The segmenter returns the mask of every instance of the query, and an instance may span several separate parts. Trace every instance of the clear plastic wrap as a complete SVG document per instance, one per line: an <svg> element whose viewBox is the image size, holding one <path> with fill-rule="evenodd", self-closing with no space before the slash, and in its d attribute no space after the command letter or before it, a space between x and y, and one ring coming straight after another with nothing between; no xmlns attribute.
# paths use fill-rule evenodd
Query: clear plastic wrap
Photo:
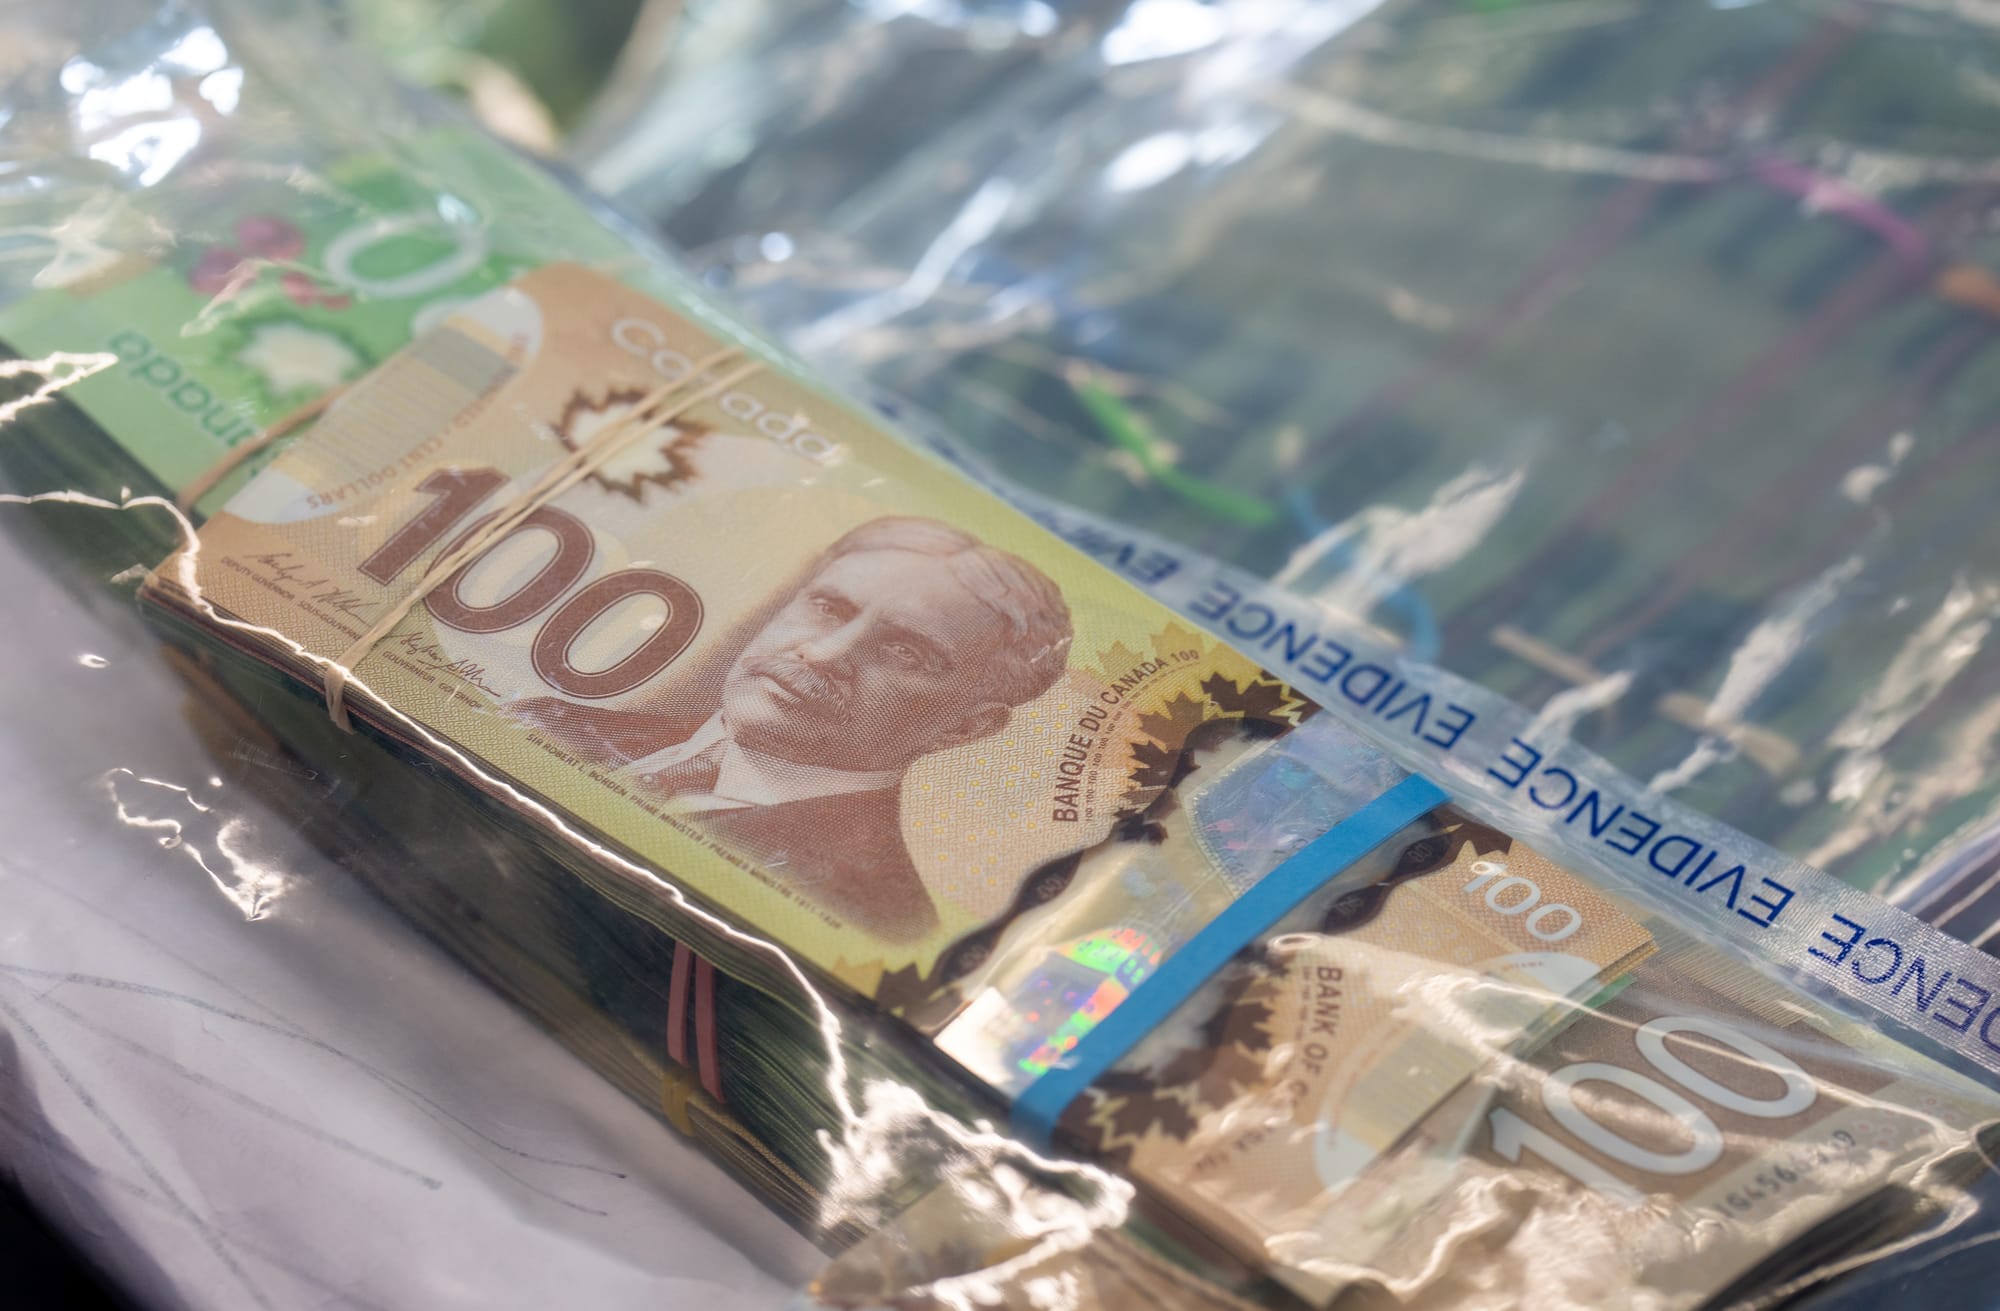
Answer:
<svg viewBox="0 0 2000 1311"><path fill-rule="evenodd" d="M642 9L641 0L600 0L583 7L534 0L326 0L332 24L384 59L400 78L462 97L484 125L503 138L537 152L549 152L590 104L621 51ZM669 22L681 0L664 0L655 23Z"/></svg>
<svg viewBox="0 0 2000 1311"><path fill-rule="evenodd" d="M1984 16L1954 8L1773 3L1742 6L1141 4L1085 51L1046 60L997 107L972 107L837 207L805 217L735 201L737 234L783 233L769 247L711 232L715 278L811 358L868 378L937 414L946 433L1024 489L1244 571L1518 704L1644 784L1853 884L1942 912L1990 875L1994 792L1985 499L1990 335L2000 297L1990 275L1991 78L1996 54ZM644 182L584 159L622 200L655 204ZM704 193L652 211L665 229L718 198ZM1271 642L1255 613L1235 619L1241 640ZM636 123L617 149L637 156L649 138ZM776 128L774 160L797 147Z"/></svg>
<svg viewBox="0 0 2000 1311"><path fill-rule="evenodd" d="M812 1249L713 1167L411 929L299 830L304 806L339 824L339 785L308 778L240 720L199 704L134 615L88 604L21 547L19 506L6 506L0 577L19 635L3 655L0 818L10 836L0 874L6 908L0 1163L32 1202L139 1307L541 1307L579 1299L600 1307L773 1307L814 1268ZM287 810L241 782L251 771L279 772L298 786Z"/></svg>
<svg viewBox="0 0 2000 1311"><path fill-rule="evenodd" d="M196 695L131 605L131 582L112 579L173 535L163 510L32 507L0 496L0 591L11 622L0 652L0 899L0 1171L137 1307L226 1308L774 1307L815 1268L819 1254L764 1206L372 895L323 836L342 827L347 789L287 759L252 722ZM238 102L255 30L193 7L91 5L0 19L6 123L0 130L0 270L10 305L118 248L104 223L121 197L203 157L181 148L249 126L256 111ZM13 394L0 408L1 491L18 494L36 406ZM264 116L257 130L288 143L271 156L301 186L315 177L293 128ZM385 100L347 140L352 150L413 125ZM9 1286L0 1297L11 1306L53 1306L35 1286ZM338 74L318 102L337 118Z"/></svg>
<svg viewBox="0 0 2000 1311"><path fill-rule="evenodd" d="M1216 634L1135 587L1144 566L1046 506L981 490L982 469L914 412L895 431L711 301L659 250L531 163L390 85L296 14L227 4L152 12L93 5L34 28L0 135L7 181L1 514L34 611L9 641L10 749L55 762L51 832L141 846L158 865L83 902L161 938L178 908L201 923L142 975L98 971L63 928L22 931L37 955L6 1032L54 1070L78 1070L86 1035L142 1062L133 984L192 997L193 1032L248 1027L215 1048L228 1077L172 1049L161 1071L332 1153L376 1186L424 1188L354 1092L314 1099L263 1048L293 1046L458 1137L512 1225L468 1217L437 1238L363 1191L335 1202L354 1232L311 1229L311 1188L278 1199L247 1132L213 1150L128 1070L106 1081L150 1116L160 1147L146 1151L89 1083L63 1080L63 1133L94 1125L146 1180L57 1218L160 1300L281 1305L308 1295L407 1304L753 1300L798 1272L797 1249L694 1166L677 1194L750 1254L658 1241L644 1226L671 1209L650 1185L691 1139L834 1260L804 1296L823 1305L1217 1306L1758 1304L1822 1285L1903 1246L1958 1242L1981 1215L2000 1023L1991 963L1860 893L1744 845L1717 823L1620 793L1599 763L1541 737L1469 764L1501 710L1362 645L1291 687L1225 621ZM1534 784L1596 778L1587 839L1533 810ZM42 1196L96 1176L106 1148L47 1149ZM249 1276L251 1243L320 1279L297 1296ZM170 1250L131 1221L151 1200L204 1240ZM548 1053L481 985L512 1001L604 1079ZM385 1066L344 1025L423 1059ZM1405 737L1469 746L1437 770ZM617 1088L648 1112L570 1109ZM135 1009L93 1013L70 994L94 988ZM360 1291L321 1271L371 1261ZM1259 8L1267 37L1311 36ZM1479 779L1512 771L1528 802Z"/></svg>
<svg viewBox="0 0 2000 1311"><path fill-rule="evenodd" d="M869 184L954 125L988 122L1044 64L1085 57L1093 41L1124 7L1124 0L945 0L941 3L830 3L769 2L692 4L678 20L646 27L626 52L619 71L563 151L588 163L599 185L656 218L666 236L683 250L702 251L718 241L757 241L770 234L777 251L792 227L814 228L821 218L868 191Z"/></svg>

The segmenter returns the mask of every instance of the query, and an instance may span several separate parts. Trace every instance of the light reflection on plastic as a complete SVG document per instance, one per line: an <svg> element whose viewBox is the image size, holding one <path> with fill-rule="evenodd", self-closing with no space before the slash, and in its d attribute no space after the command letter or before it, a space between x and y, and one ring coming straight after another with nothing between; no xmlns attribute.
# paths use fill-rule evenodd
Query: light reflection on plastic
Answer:
<svg viewBox="0 0 2000 1311"><path fill-rule="evenodd" d="M1138 0L1128 10L1123 21L1106 34L1101 43L1101 53L1108 65L1123 65L1189 53L1216 42L1224 36L1228 20L1220 9L1188 0Z"/></svg>
<svg viewBox="0 0 2000 1311"><path fill-rule="evenodd" d="M1044 0L1021 0L1017 7L963 0L851 0L872 21L885 22L900 18L912 18L948 29L974 29L989 37L1004 40L1009 29L1030 37L1045 37L1059 26L1056 11Z"/></svg>
<svg viewBox="0 0 2000 1311"><path fill-rule="evenodd" d="M1009 213L1017 194L1015 186L1004 178L992 177L983 182L930 244L902 282L875 295L861 298L798 334L797 347L808 356L848 337L873 329L926 302L938 291L959 261L991 238Z"/></svg>
<svg viewBox="0 0 2000 1311"><path fill-rule="evenodd" d="M229 51L219 34L212 27L199 26L192 29L178 41L161 53L156 62L175 70L192 74L210 73L223 68L229 62Z"/></svg>
<svg viewBox="0 0 2000 1311"><path fill-rule="evenodd" d="M1382 113L1359 102L1280 81L1256 88L1256 99L1318 129L1381 146L1550 171L1655 182L1692 184L1713 183L1728 176L1728 165L1696 154L1618 148L1589 141L1474 130L1441 123L1429 123Z"/></svg>
<svg viewBox="0 0 2000 1311"><path fill-rule="evenodd" d="M1143 138L1122 151L1105 170L1106 184L1111 191L1124 192L1143 190L1166 180L1183 169L1193 157L1194 147L1187 133L1168 131Z"/></svg>
<svg viewBox="0 0 2000 1311"><path fill-rule="evenodd" d="M146 69L122 75L80 56L65 62L57 78L62 89L75 97L72 114L76 131L85 138L99 137L87 146L88 157L113 166L141 186L151 186L163 178L199 144L203 132L200 118L188 115L176 79L199 79L194 90L201 100L220 114L233 114L240 100L244 71L229 65L230 51L212 27L194 27Z"/></svg>
<svg viewBox="0 0 2000 1311"><path fill-rule="evenodd" d="M183 820L140 813L127 805L118 785L124 779L174 794L201 817L214 815L214 808L197 800L189 788L164 780L140 775L125 767L117 767L103 777L117 820L137 830L159 832L158 844L164 849L185 851L216 887L249 921L263 919L289 888L288 877L252 859L236 845L249 828L242 818L218 819L210 841L220 869L211 864L202 847L193 841Z"/></svg>
<svg viewBox="0 0 2000 1311"><path fill-rule="evenodd" d="M1328 605L1357 616L1369 614L1381 599L1471 555L1506 516L1527 484L1526 469L1518 466L1507 472L1475 462L1436 488L1425 505L1412 511L1385 504L1370 505L1293 549L1285 564L1271 575L1274 585L1297 588ZM1323 561L1341 561L1339 572L1310 589L1302 585Z"/></svg>
<svg viewBox="0 0 2000 1311"><path fill-rule="evenodd" d="M79 56L65 62L58 75L58 83L64 91L74 95L84 93L104 75L104 69L85 58Z"/></svg>
<svg viewBox="0 0 2000 1311"><path fill-rule="evenodd" d="M80 88L74 112L77 129L85 133L90 133L120 121L143 115L157 114L171 109L176 99L171 78L162 72L149 70L106 85L86 85L87 89ZM89 65L94 73L104 71Z"/></svg>
<svg viewBox="0 0 2000 1311"><path fill-rule="evenodd" d="M32 277L31 286L40 289L64 286L109 266L117 257L96 241L92 231L95 226L78 215L51 227L27 226L0 229L0 261L39 260L42 265Z"/></svg>
<svg viewBox="0 0 2000 1311"><path fill-rule="evenodd" d="M870 18L880 21L886 21L912 14L925 6L926 0L859 0L859 6Z"/></svg>
<svg viewBox="0 0 2000 1311"><path fill-rule="evenodd" d="M1195 137L1194 160L1205 167L1216 167L1234 163L1248 156L1268 135L1267 131L1243 122L1218 124L1204 129Z"/></svg>
<svg viewBox="0 0 2000 1311"><path fill-rule="evenodd" d="M229 68L216 71L203 78L198 85L198 93L220 113L226 115L233 113L239 102L244 78L243 71L237 68Z"/></svg>
<svg viewBox="0 0 2000 1311"><path fill-rule="evenodd" d="M1099 1230L1122 1224L1131 1210L1134 1185L1095 1165L1043 1156L981 1121L969 1127L933 1109L915 1089L888 1079L862 1080L858 1108L843 1044L843 1023L793 957L776 943L728 922L690 902L681 888L650 868L609 849L415 719L372 694L365 681L348 671L350 695L364 695L421 749L429 749L601 863L652 887L704 930L765 958L794 983L815 1021L827 1053L827 1097L840 1128L818 1132L836 1181L821 1202L820 1224L829 1230L860 1221L872 1229L888 1219L890 1184L907 1179L920 1152L938 1172L944 1189L962 1192L976 1180L992 1185L1010 1171L1026 1171L1015 1177L1066 1180L1083 1186L1081 1199L1062 1188L1037 1188L1034 1205L1009 1218L1031 1242L1015 1255L976 1273L939 1280L922 1289L944 1306L969 1310L1018 1274L1055 1256L1084 1247ZM262 917L286 889L286 877L251 861L231 845L243 821L226 819L217 828L214 846L238 878L232 883L214 871L186 838L182 821L134 813L116 793L121 777L177 792L197 814L212 812L185 788L120 768L104 777L120 821L138 829L162 831L162 846L185 848L222 891L252 919ZM73 490L26 495L0 492L0 505L62 504L127 512L162 511L173 518L182 547L159 568L170 573L194 609L217 627L247 632L324 668L333 664L274 629L224 615L207 600L198 583L199 540L191 521L165 497L139 496L116 502Z"/></svg>
<svg viewBox="0 0 2000 1311"><path fill-rule="evenodd" d="M111 165L143 187L156 184L198 145L202 134L201 124L188 118L135 125L91 145L87 153L92 158Z"/></svg>
<svg viewBox="0 0 2000 1311"><path fill-rule="evenodd" d="M47 375L42 383L28 394L0 403L0 425L10 421L23 410L54 397L57 392L117 363L117 355L106 352L54 352L45 357L0 362L0 378L39 374Z"/></svg>

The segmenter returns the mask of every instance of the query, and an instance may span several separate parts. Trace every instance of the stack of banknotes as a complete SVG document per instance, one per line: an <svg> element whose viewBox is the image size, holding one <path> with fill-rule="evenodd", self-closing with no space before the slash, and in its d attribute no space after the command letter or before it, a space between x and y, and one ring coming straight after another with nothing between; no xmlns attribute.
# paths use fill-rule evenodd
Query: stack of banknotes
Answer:
<svg viewBox="0 0 2000 1311"><path fill-rule="evenodd" d="M1690 1307L1815 1279L1954 1208L2000 1098L1553 862L1400 767L1308 698L908 445L690 289L669 267L525 163L470 132L384 119L368 148L239 131L211 96L217 66L165 85L200 131L181 157L129 158L131 189L65 182L30 205L93 197L92 235L55 250L0 315L8 346L5 528L43 536L53 565L109 598L136 593L201 697L232 708L237 733L304 770L247 769L237 783L291 799L301 827L604 1071L842 1254L813 1292L829 1305L1203 1306L1372 1304ZM217 39L175 56L245 70L230 100L265 112L316 95ZM103 92L122 76L111 59L50 75Z"/></svg>

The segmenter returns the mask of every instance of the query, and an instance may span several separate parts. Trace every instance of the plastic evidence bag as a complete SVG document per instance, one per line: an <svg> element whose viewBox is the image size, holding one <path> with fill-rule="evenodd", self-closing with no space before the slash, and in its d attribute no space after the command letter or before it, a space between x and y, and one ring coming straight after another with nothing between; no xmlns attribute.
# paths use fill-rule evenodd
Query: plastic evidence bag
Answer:
<svg viewBox="0 0 2000 1311"><path fill-rule="evenodd" d="M202 783L295 818L298 834L835 1256L815 1300L1310 1306L1371 1297L1687 1307L1798 1287L1972 1212L1994 1100L1978 1046L1992 1026L1985 960L1811 871L1737 861L1711 830L1676 829L1709 858L1696 876L1653 884L1453 776L1412 773L1353 706L1311 696L982 488L709 302L669 261L521 159L447 118L404 115L372 71L333 52L305 71L294 52L321 46L308 20L222 9L165 41L157 18L109 22L30 79L8 303L10 528L81 603L146 623L193 704L237 746ZM211 883L249 924L285 919L284 879L236 863ZM1814 960L1872 975L1891 947L1908 981L1877 1009ZM1600 821L1626 842L1650 817L1621 809ZM1488 1223L1500 1195L1519 1223Z"/></svg>
<svg viewBox="0 0 2000 1311"><path fill-rule="evenodd" d="M1996 58L1978 19L1908 6L1134 4L1087 49L1041 60L1001 107L969 106L838 205L803 219L740 199L709 235L710 276L805 353L932 410L950 441L1028 494L1057 503L1142 585L1181 590L1207 623L1378 723L1405 700L1311 639L1321 626L1458 676L1538 717L1536 742L1575 741L1645 786L1847 882L1940 915L1988 881L1992 795L1983 496L1988 338L1998 300L1987 280L1987 103L1974 91ZM1575 829L1588 790L1530 768L1509 791L1524 808ZM1404 714L1394 730L1412 752L1457 752L1479 735ZM651 194L585 153L581 162L641 209ZM667 230L717 197L650 211ZM1964 937L1993 922L1976 902L1959 908Z"/></svg>

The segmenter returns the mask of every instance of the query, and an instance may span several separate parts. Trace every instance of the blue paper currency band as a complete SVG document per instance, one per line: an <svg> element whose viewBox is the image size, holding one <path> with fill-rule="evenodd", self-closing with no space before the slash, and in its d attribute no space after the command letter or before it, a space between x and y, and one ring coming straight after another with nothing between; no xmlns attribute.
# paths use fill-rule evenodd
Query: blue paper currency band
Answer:
<svg viewBox="0 0 2000 1311"><path fill-rule="evenodd" d="M1450 800L1441 788L1415 774L1400 782L1280 864L1203 928L1081 1039L1061 1064L1048 1070L1015 1101L1012 1118L1017 1132L1039 1147L1046 1145L1063 1110L1190 997L1228 961L1318 889L1403 828Z"/></svg>

